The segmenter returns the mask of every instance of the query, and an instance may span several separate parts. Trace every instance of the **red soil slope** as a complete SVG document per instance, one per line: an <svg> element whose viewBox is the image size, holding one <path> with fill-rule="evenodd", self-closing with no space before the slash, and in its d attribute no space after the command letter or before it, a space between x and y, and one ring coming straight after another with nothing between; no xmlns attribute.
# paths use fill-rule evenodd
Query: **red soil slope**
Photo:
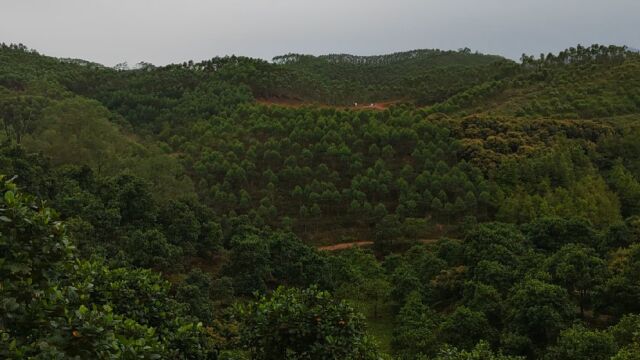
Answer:
<svg viewBox="0 0 640 360"><path fill-rule="evenodd" d="M325 104L311 103L293 99L273 98L263 98L255 100L260 104L268 106L279 106L297 108L308 106L326 108L334 108L346 110L346 109L365 110L384 110L397 103L397 101L370 103L358 103L351 106L333 106Z"/></svg>

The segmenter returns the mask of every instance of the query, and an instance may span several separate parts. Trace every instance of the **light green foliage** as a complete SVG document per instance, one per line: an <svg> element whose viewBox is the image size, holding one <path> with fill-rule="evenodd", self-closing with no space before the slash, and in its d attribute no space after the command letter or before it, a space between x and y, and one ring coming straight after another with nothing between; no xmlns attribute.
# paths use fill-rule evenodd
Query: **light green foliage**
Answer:
<svg viewBox="0 0 640 360"><path fill-rule="evenodd" d="M521 360L525 358L504 355L500 353L493 352L487 342L481 341L470 351L456 349L455 347L447 347L443 348L435 359L438 360Z"/></svg>
<svg viewBox="0 0 640 360"><path fill-rule="evenodd" d="M180 164L153 144L147 144L124 132L120 126L114 124L114 115L96 101L73 97L54 102L42 111L41 120L35 122L33 129L23 141L25 147L32 151L40 151L50 155L54 164L72 164L89 166L101 175L112 175L126 169L132 173L147 179L153 184L154 188L172 197L189 197L192 185L188 178L176 179L184 173ZM175 187L180 187L182 192L175 192Z"/></svg>
<svg viewBox="0 0 640 360"><path fill-rule="evenodd" d="M563 331L560 335L556 344L550 347L546 358L550 359L601 360L610 359L616 352L617 347L611 334L595 330L591 331L579 325Z"/></svg>
<svg viewBox="0 0 640 360"><path fill-rule="evenodd" d="M24 135L32 131L42 115L43 110L47 104L47 99L42 96L24 95L0 94L0 118L3 122L6 139L14 140L20 144Z"/></svg>
<svg viewBox="0 0 640 360"><path fill-rule="evenodd" d="M374 319L378 318L382 309L388 302L390 293L392 286L387 275L381 265L374 256L373 253L359 249L350 249L341 253L338 257L339 267L333 271L339 272L335 277L336 294L344 298L352 300L362 308L366 315Z"/></svg>
<svg viewBox="0 0 640 360"><path fill-rule="evenodd" d="M612 359L618 360L627 359L637 359L640 349L640 316L633 314L627 314L616 325L611 327L609 330L615 340L617 345L620 349L619 351Z"/></svg>
<svg viewBox="0 0 640 360"><path fill-rule="evenodd" d="M640 184L637 180L620 162L614 165L609 176L610 182L612 187L617 193L620 198L622 206L622 212L625 216L640 215L640 209Z"/></svg>
<svg viewBox="0 0 640 360"><path fill-rule="evenodd" d="M640 295L640 287L637 286L640 284L640 244L634 244L627 248L619 250L612 255L609 265L613 275L607 279L604 285L601 307L620 315L630 312L635 313L640 312L640 307L638 303L635 299Z"/></svg>
<svg viewBox="0 0 640 360"><path fill-rule="evenodd" d="M427 356L434 353L437 347L437 327L440 319L438 314L422 302L421 295L417 292L413 292L407 296L407 300L400 310L396 318L396 324L392 341L392 346L401 359L407 359L420 356Z"/></svg>
<svg viewBox="0 0 640 360"><path fill-rule="evenodd" d="M110 113L96 101L87 100L80 97L75 97L56 102L45 109L41 120L37 124L32 136L25 140L25 146L35 151L43 151L55 154L54 161L58 163L71 163L91 166L99 173L112 174L117 167L121 166L120 159L131 156L137 144L123 136L116 125L109 120Z"/></svg>

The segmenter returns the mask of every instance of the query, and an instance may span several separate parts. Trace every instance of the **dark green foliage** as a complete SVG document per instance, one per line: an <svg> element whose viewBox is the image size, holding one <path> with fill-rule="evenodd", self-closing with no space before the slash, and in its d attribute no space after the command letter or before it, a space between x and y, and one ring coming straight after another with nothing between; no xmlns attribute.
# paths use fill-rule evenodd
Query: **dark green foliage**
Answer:
<svg viewBox="0 0 640 360"><path fill-rule="evenodd" d="M393 240L397 239L402 235L400 230L401 225L398 219L398 216L392 215L385 215L376 225L375 230L375 242L377 249L383 252L389 252L393 245Z"/></svg>
<svg viewBox="0 0 640 360"><path fill-rule="evenodd" d="M565 287L569 293L577 297L580 308L581 315L584 316L584 308L589 304L592 292L598 287L602 285L607 276L607 268L604 260L600 258L596 252L591 248L575 244L568 244L559 249L556 253L547 260L547 268L554 282Z"/></svg>
<svg viewBox="0 0 640 360"><path fill-rule="evenodd" d="M496 333L491 327L486 317L483 313L472 310L464 306L460 306L453 311L450 315L446 317L440 326L439 331L440 342L449 344L461 349L471 350L479 340L483 340L491 342L495 342Z"/></svg>
<svg viewBox="0 0 640 360"><path fill-rule="evenodd" d="M362 317L358 316L348 304L333 299L329 293L312 288L306 290L279 288L268 297L262 297L255 301L237 309L240 320L240 331L243 344L250 352L255 359L376 359L378 355L375 346L366 336Z"/></svg>
<svg viewBox="0 0 640 360"><path fill-rule="evenodd" d="M163 233L155 229L144 231L137 230L128 237L124 239L123 251L126 253L121 255L126 258L122 261L127 261L136 266L148 268L154 268L167 269L177 265L171 260L182 257L182 249L168 242Z"/></svg>
<svg viewBox="0 0 640 360"><path fill-rule="evenodd" d="M524 56L520 65L498 57L460 51L420 50L374 57L284 55L271 62L235 56L159 67L142 63L134 69L106 67L80 60L50 58L18 45L0 45L0 173L17 175L14 184L48 202L41 205L3 178L0 218L0 358L217 358L379 359L380 355L364 329L365 320L383 350L400 359L514 359L502 353L543 359L586 358L634 359L640 351L637 315L640 311L640 216L639 56L620 47L580 46L536 59ZM333 252L313 248L345 241L373 247ZM239 312L228 312L235 302Z"/></svg>
<svg viewBox="0 0 640 360"><path fill-rule="evenodd" d="M158 275L147 270L109 269L100 264L79 261L75 256L73 247L67 237L64 225L55 218L55 212L33 198L20 192L14 184L2 178L2 198L0 205L2 216L0 247L3 255L0 269L3 281L0 290L0 305L3 310L0 318L2 343L0 354L4 358L18 359L28 357L58 358L65 357L98 358L119 358L142 357L146 358L183 357L198 359L216 359L217 347L212 337L182 311L180 305L168 295L169 284L160 279Z"/></svg>
<svg viewBox="0 0 640 360"><path fill-rule="evenodd" d="M465 240L465 256L468 264L473 265L479 264L482 261L494 261L505 266L513 268L519 265L519 258L527 252L527 243L525 238L521 232L514 226L506 224L497 223L480 225L478 228L468 234Z"/></svg>
<svg viewBox="0 0 640 360"><path fill-rule="evenodd" d="M583 220L577 219L549 218L543 218L530 223L523 227L523 230L533 245L540 249L547 251L557 251L562 245L573 243L588 246L592 246L596 245L596 235L593 230L591 224Z"/></svg>
<svg viewBox="0 0 640 360"><path fill-rule="evenodd" d="M523 56L521 70L517 75L506 80L495 82L486 82L457 95L434 107L435 111L454 112L471 109L523 118L538 117L591 119L618 115L635 114L638 110L638 82L640 78L639 56L623 47L594 45L590 47L579 46L568 49L556 55L549 54L536 60L531 57Z"/></svg>
<svg viewBox="0 0 640 360"><path fill-rule="evenodd" d="M511 290L509 296L506 300L505 321L506 327L521 335L528 337L536 344L547 344L553 341L560 332L574 316L574 310L569 300L567 292L563 288L534 279L526 279Z"/></svg>
<svg viewBox="0 0 640 360"><path fill-rule="evenodd" d="M356 56L345 54L335 54L317 57L298 54L289 54L273 58L275 65L272 72L272 82L265 92L257 93L261 96L293 98L332 104L350 105L356 102L366 103L380 101L414 101L419 104L430 104L441 101L461 91L490 79L504 77L516 70L516 65L499 57L472 53L467 49L458 51L424 50L417 50L378 56Z"/></svg>
<svg viewBox="0 0 640 360"><path fill-rule="evenodd" d="M282 283L290 286L307 287L311 285L316 285L324 289L328 289L332 287L332 278L329 272L329 267L328 260L316 251L303 243L292 234L275 234L269 241L270 260L272 264L272 273L273 277Z"/></svg>
<svg viewBox="0 0 640 360"><path fill-rule="evenodd" d="M234 279L235 294L249 295L256 291L265 291L269 285L284 285L306 287L314 285L327 289L333 288L333 279L327 259L291 234L281 233L254 233L235 236L230 245L230 255L228 264L222 269L222 273Z"/></svg>
<svg viewBox="0 0 640 360"><path fill-rule="evenodd" d="M210 274L205 273L198 269L192 269L187 276L178 286L176 290L176 299L188 305L189 309L188 312L194 316L208 323L214 322L214 313L215 305L213 301L214 298L224 298L228 294L223 294L220 288L217 288ZM222 293L217 293L219 291Z"/></svg>
<svg viewBox="0 0 640 360"><path fill-rule="evenodd" d="M482 283L474 282L469 282L465 284L463 299L464 304L470 309L484 314L492 327L497 328L502 327L503 323L504 302L501 293L494 287Z"/></svg>
<svg viewBox="0 0 640 360"><path fill-rule="evenodd" d="M256 291L262 291L266 290L266 283L271 277L271 264L269 260L269 251L268 244L256 235L249 235L243 238L237 238L232 241L231 248L231 252L229 265L225 268L224 273L234 279L234 289L237 294L249 295Z"/></svg>

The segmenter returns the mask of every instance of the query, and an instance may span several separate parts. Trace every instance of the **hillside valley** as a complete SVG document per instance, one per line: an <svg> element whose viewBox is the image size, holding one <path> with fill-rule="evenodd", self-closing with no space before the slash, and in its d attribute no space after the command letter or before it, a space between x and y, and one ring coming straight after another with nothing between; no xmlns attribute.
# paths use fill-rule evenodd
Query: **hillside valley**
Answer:
<svg viewBox="0 0 640 360"><path fill-rule="evenodd" d="M3 195L0 199L0 358L201 359L617 359L637 359L640 347L640 54L626 47L596 45L571 47L557 54L525 55L518 62L464 48L453 51L423 49L376 56L284 54L267 61L234 55L161 66L148 63L113 68L82 60L51 58L21 45L0 45L0 185Z"/></svg>

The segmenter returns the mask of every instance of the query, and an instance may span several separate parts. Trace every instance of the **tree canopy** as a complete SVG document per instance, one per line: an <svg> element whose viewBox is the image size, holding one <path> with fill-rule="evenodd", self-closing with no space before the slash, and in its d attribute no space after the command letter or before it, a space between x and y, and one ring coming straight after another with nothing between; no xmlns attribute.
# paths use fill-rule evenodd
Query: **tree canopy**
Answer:
<svg viewBox="0 0 640 360"><path fill-rule="evenodd" d="M50 58L22 45L0 45L0 266L0 358L345 359L633 359L640 351L640 206L640 55L623 47L593 45L535 57L524 55L520 63L471 51L419 50L376 56L286 54L269 61L233 56L161 66L145 63L111 68L83 60Z"/></svg>

